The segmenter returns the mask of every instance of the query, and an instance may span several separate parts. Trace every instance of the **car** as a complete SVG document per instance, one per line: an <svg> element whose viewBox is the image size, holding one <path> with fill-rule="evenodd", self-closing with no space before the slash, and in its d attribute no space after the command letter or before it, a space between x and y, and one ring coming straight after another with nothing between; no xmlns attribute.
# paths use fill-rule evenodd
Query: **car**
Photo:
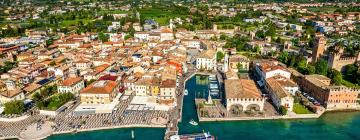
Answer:
<svg viewBox="0 0 360 140"><path fill-rule="evenodd" d="M320 106L320 103L318 102L314 102L314 105L319 106Z"/></svg>

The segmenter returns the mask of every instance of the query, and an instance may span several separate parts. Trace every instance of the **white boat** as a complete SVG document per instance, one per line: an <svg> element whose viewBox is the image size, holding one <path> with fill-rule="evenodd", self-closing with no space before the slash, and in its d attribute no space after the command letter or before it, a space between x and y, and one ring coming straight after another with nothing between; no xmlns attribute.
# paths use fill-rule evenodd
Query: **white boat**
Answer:
<svg viewBox="0 0 360 140"><path fill-rule="evenodd" d="M197 126L199 124L197 122L192 119L189 123L192 125Z"/></svg>
<svg viewBox="0 0 360 140"><path fill-rule="evenodd" d="M208 132L209 133L200 133L190 134L174 135L170 136L170 140L213 140L217 139L213 136Z"/></svg>
<svg viewBox="0 0 360 140"><path fill-rule="evenodd" d="M188 90L186 89L185 88L184 95L188 95Z"/></svg>

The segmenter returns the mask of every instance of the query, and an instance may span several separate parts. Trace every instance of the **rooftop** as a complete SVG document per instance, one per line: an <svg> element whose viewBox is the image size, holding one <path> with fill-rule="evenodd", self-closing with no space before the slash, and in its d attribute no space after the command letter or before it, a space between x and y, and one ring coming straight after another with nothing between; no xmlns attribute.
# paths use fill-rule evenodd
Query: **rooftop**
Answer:
<svg viewBox="0 0 360 140"><path fill-rule="evenodd" d="M117 85L117 82L112 81L108 80L104 80L102 81L96 81L87 87L80 91L80 94L111 94L113 92Z"/></svg>
<svg viewBox="0 0 360 140"><path fill-rule="evenodd" d="M262 98L260 90L257 87L254 81L253 80L241 79L227 79L229 80L225 80L225 88L226 98Z"/></svg>
<svg viewBox="0 0 360 140"><path fill-rule="evenodd" d="M78 83L83 80L81 77L70 77L72 78L68 78L63 81L58 85L62 86L71 86L77 83Z"/></svg>
<svg viewBox="0 0 360 140"><path fill-rule="evenodd" d="M277 82L279 81L277 80L276 79L272 77L273 78L270 78L266 79L266 81L269 86L269 88L271 88L277 96L277 97L281 98L286 97L291 95L285 90L281 84L282 83Z"/></svg>

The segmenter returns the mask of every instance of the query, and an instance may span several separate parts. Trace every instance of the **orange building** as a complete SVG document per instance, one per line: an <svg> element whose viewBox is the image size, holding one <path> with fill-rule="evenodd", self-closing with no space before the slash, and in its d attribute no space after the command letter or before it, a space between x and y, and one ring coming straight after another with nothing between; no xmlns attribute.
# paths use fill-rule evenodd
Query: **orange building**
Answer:
<svg viewBox="0 0 360 140"><path fill-rule="evenodd" d="M331 79L328 78L322 75L306 75L306 76L299 78L299 84L300 86L303 90L304 91L308 93L317 100L328 110L356 109L358 106L357 100L360 93L360 89L350 88L349 88L342 86L336 86L330 85Z"/></svg>

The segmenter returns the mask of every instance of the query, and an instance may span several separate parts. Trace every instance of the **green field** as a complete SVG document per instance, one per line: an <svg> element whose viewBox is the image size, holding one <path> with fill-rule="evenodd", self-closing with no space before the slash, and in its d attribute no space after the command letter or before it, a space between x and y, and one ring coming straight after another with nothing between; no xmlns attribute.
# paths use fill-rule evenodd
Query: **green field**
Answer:
<svg viewBox="0 0 360 140"><path fill-rule="evenodd" d="M306 7L306 9L310 10L308 11L316 12L320 12L324 13L329 12L327 13L332 13L337 9L340 7L328 6L324 6L322 7Z"/></svg>
<svg viewBox="0 0 360 140"><path fill-rule="evenodd" d="M85 24L86 24L90 22L92 20L88 19L77 19L73 20L65 20L61 22L61 26L63 27L74 26L72 25L77 25L79 21L82 21L84 25Z"/></svg>
<svg viewBox="0 0 360 140"><path fill-rule="evenodd" d="M140 14L143 19L153 19L159 23L160 25L164 25L168 24L170 19L172 18L179 17L183 17L184 15L175 14L168 10L162 9L151 9L147 8L145 9L141 9L139 10Z"/></svg>
<svg viewBox="0 0 360 140"><path fill-rule="evenodd" d="M306 107L298 103L295 103L293 107L293 112L295 112L297 114L313 114L313 112L309 111Z"/></svg>
<svg viewBox="0 0 360 140"><path fill-rule="evenodd" d="M131 12L129 11L115 10L102 10L98 12L101 14L127 14Z"/></svg>

